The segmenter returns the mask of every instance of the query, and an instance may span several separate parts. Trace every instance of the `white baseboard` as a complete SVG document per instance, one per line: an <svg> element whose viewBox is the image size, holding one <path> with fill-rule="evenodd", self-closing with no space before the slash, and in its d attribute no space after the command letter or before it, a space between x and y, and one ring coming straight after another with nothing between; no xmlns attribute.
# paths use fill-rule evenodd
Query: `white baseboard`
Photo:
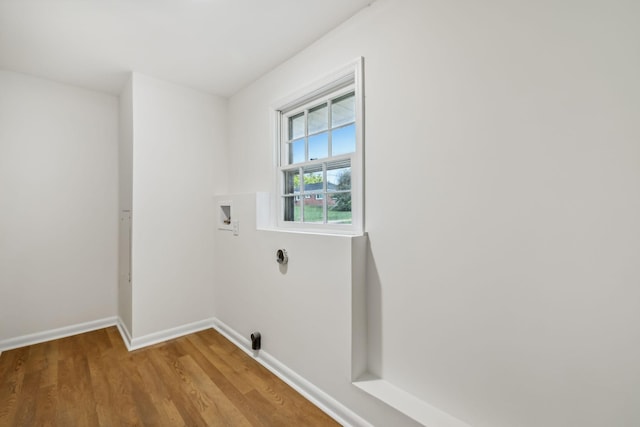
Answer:
<svg viewBox="0 0 640 427"><path fill-rule="evenodd" d="M37 344L56 339L62 338L112 326L117 325L118 321L117 317L110 317L83 323L59 328L12 338L0 341L0 352L35 344Z"/></svg>
<svg viewBox="0 0 640 427"><path fill-rule="evenodd" d="M126 325L123 320L119 317L117 319L117 327L123 341L128 351L131 351L131 344L132 340L130 332L126 326Z"/></svg>
<svg viewBox="0 0 640 427"><path fill-rule="evenodd" d="M122 319L116 316L102 319L36 333L8 339L0 341L0 352L62 338L108 327L117 326L120 334L128 350L131 351L179 337L185 335L207 329L212 328L213 323L213 319L207 319L139 337L132 338L130 332L126 327Z"/></svg>
<svg viewBox="0 0 640 427"><path fill-rule="evenodd" d="M129 332L121 321L119 323L119 329L125 343L129 351L135 350L152 345L193 333L212 328L213 323L213 319L202 320L161 331L138 337L131 338Z"/></svg>
<svg viewBox="0 0 640 427"><path fill-rule="evenodd" d="M275 358L263 350L257 351L252 350L249 339L242 336L234 330L224 323L217 319L212 319L212 327L231 341L237 346L286 383L342 425L346 427L372 427L372 425L358 415L310 382L302 377Z"/></svg>

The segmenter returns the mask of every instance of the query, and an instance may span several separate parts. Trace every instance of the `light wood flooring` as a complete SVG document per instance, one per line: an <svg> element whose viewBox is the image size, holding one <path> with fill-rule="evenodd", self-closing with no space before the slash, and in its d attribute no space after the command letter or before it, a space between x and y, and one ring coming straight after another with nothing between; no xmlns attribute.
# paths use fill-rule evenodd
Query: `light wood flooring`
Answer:
<svg viewBox="0 0 640 427"><path fill-rule="evenodd" d="M0 356L0 426L114 427L123 426L338 426L336 422L213 329L207 330L132 352L127 351L116 328L111 327L87 333L4 352Z"/></svg>

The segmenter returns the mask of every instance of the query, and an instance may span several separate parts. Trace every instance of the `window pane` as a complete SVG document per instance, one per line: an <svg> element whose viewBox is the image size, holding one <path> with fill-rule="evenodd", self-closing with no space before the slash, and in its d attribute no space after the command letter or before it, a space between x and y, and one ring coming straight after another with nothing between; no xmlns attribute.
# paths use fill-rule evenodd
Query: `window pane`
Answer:
<svg viewBox="0 0 640 427"><path fill-rule="evenodd" d="M336 99L332 102L332 127L336 127L348 123L355 122L355 98L354 93L351 93Z"/></svg>
<svg viewBox="0 0 640 427"><path fill-rule="evenodd" d="M347 126L332 130L332 155L335 156L348 153L355 152L356 144L355 123Z"/></svg>
<svg viewBox="0 0 640 427"><path fill-rule="evenodd" d="M305 133L304 122L304 112L297 115L289 118L289 135L288 139L291 140L298 138L303 137Z"/></svg>
<svg viewBox="0 0 640 427"><path fill-rule="evenodd" d="M351 170L350 166L344 164L344 161L339 164L333 165L327 165L327 191L334 191L351 190Z"/></svg>
<svg viewBox="0 0 640 427"><path fill-rule="evenodd" d="M310 134L322 131L328 129L328 109L327 104L323 104L310 110L308 114L308 134Z"/></svg>
<svg viewBox="0 0 640 427"><path fill-rule="evenodd" d="M289 145L289 164L304 162L305 160L305 146L304 139L297 139L299 140L292 141Z"/></svg>
<svg viewBox="0 0 640 427"><path fill-rule="evenodd" d="M324 223L323 200L316 200L315 197L305 197L302 199L304 202L304 223Z"/></svg>
<svg viewBox="0 0 640 427"><path fill-rule="evenodd" d="M327 195L327 222L337 224L351 224L352 220L351 201L351 192L342 192L340 193L332 193Z"/></svg>
<svg viewBox="0 0 640 427"><path fill-rule="evenodd" d="M317 135L311 136L308 138L309 146L309 160L319 159L328 157L328 135L327 131Z"/></svg>
<svg viewBox="0 0 640 427"><path fill-rule="evenodd" d="M298 170L294 171L286 171L284 174L285 181L284 186L284 194L298 194L300 191L300 176Z"/></svg>
<svg viewBox="0 0 640 427"><path fill-rule="evenodd" d="M304 178L304 193L306 194L310 192L323 192L323 175L321 167L316 167L312 170L308 169L304 170L303 174Z"/></svg>
<svg viewBox="0 0 640 427"><path fill-rule="evenodd" d="M292 196L288 196L283 198L284 208L284 221L292 221L301 222L301 202L299 197Z"/></svg>

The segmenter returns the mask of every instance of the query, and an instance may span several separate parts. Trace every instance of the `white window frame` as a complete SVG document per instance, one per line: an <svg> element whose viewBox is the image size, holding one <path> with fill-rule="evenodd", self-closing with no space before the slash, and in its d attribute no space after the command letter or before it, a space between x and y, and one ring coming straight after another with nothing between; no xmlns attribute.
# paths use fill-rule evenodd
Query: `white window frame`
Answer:
<svg viewBox="0 0 640 427"><path fill-rule="evenodd" d="M356 60L307 87L294 93L273 105L272 110L275 129L274 135L275 143L275 179L272 215L276 218L275 225L279 230L329 234L361 235L364 231L364 86L363 77L364 59L361 57ZM287 152L284 148L286 132L286 123L283 117L289 117L297 111L304 110L303 106L313 103L320 104L330 98L334 98L350 91L355 91L355 109L356 146L354 153L328 158L329 161L341 158L349 158L351 165L351 201L352 215L351 224L338 224L304 223L284 220L284 198L282 197L284 184L284 170L288 168ZM297 165L304 166L314 162L304 162ZM320 159L321 164L328 159Z"/></svg>

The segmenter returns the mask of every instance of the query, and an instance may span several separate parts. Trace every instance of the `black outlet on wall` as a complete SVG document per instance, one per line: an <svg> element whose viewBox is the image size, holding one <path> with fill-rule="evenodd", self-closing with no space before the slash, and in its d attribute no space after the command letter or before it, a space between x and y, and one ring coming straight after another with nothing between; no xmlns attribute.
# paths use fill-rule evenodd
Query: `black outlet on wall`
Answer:
<svg viewBox="0 0 640 427"><path fill-rule="evenodd" d="M251 334L251 338L252 350L260 350L261 348L261 335L259 332L255 332Z"/></svg>

